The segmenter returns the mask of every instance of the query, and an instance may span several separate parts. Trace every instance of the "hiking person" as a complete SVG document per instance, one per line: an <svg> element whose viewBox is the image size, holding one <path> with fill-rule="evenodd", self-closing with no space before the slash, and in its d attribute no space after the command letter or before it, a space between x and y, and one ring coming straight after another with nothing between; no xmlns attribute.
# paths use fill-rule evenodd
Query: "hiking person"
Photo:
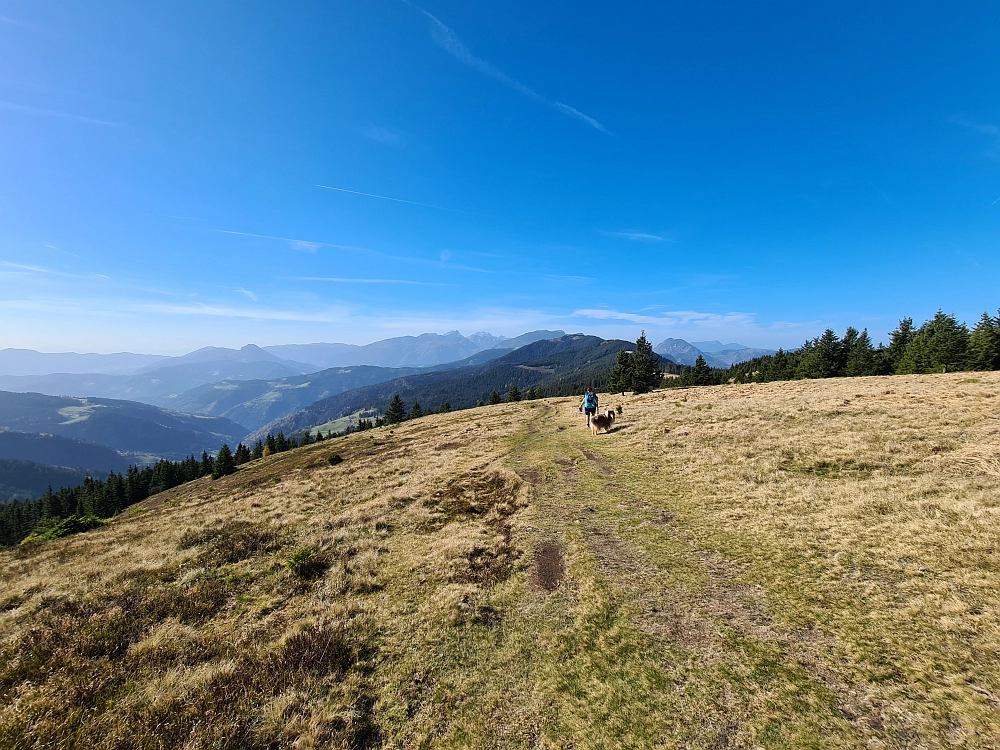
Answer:
<svg viewBox="0 0 1000 750"><path fill-rule="evenodd" d="M587 427L590 427L591 418L595 415L598 407L598 397L591 387L588 386L579 410L586 412L587 423Z"/></svg>

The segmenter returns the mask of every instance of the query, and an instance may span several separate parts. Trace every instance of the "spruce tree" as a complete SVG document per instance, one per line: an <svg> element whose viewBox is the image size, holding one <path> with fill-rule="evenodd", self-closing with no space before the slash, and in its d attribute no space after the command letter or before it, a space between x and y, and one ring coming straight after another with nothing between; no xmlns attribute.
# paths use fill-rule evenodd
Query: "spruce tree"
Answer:
<svg viewBox="0 0 1000 750"><path fill-rule="evenodd" d="M254 448L251 454L251 460L255 460L263 457L264 444L258 439L255 444Z"/></svg>
<svg viewBox="0 0 1000 750"><path fill-rule="evenodd" d="M979 322L970 334L968 350L969 350L969 365L972 369L981 370L995 370L1000 369L1000 310L998 310L998 318L992 318L989 314L984 312Z"/></svg>
<svg viewBox="0 0 1000 750"><path fill-rule="evenodd" d="M397 392L393 397L383 416L383 423L389 425L400 423L406 419L406 412L404 403Z"/></svg>
<svg viewBox="0 0 1000 750"><path fill-rule="evenodd" d="M412 420L420 418L424 416L424 412L419 402L415 402L409 414L408 419Z"/></svg>
<svg viewBox="0 0 1000 750"><path fill-rule="evenodd" d="M511 384L507 396L507 401L510 403L518 402L522 400L522 395L520 391L515 384Z"/></svg>
<svg viewBox="0 0 1000 750"><path fill-rule="evenodd" d="M904 318L899 321L898 327L890 333L890 343L884 350L884 366L885 374L891 374L896 372L900 362L907 349L912 342L915 335L912 318Z"/></svg>
<svg viewBox="0 0 1000 750"><path fill-rule="evenodd" d="M250 461L251 459L251 454L249 449L241 441L238 445L234 455L234 458L236 465L241 465Z"/></svg>
<svg viewBox="0 0 1000 750"><path fill-rule="evenodd" d="M688 384L697 386L706 385L711 384L711 370L707 364L703 356L699 354L693 367L688 373L689 377Z"/></svg>
<svg viewBox="0 0 1000 750"><path fill-rule="evenodd" d="M444 401L438 409L438 413L448 413L452 410L450 404L448 401Z"/></svg>
<svg viewBox="0 0 1000 750"><path fill-rule="evenodd" d="M877 374L876 354L866 328L865 330L855 336L847 348L845 365L843 374L849 377L864 376ZM845 334L844 342L848 343L848 336ZM848 331L854 330L849 327Z"/></svg>
<svg viewBox="0 0 1000 750"><path fill-rule="evenodd" d="M490 405L494 405L502 403L502 399L498 391L494 389L489 395L488 402Z"/></svg>
<svg viewBox="0 0 1000 750"><path fill-rule="evenodd" d="M608 390L611 392L620 392L623 396L626 390L632 390L632 355L627 349L622 349L617 356L616 362L608 376Z"/></svg>
<svg viewBox="0 0 1000 750"><path fill-rule="evenodd" d="M236 471L236 464L228 444L223 444L219 451L214 463L213 471L211 476L214 481L219 478L233 473Z"/></svg>
<svg viewBox="0 0 1000 750"><path fill-rule="evenodd" d="M632 382L632 390L636 393L646 393L661 385L663 375L659 361L653 351L652 345L648 341L643 330L636 342L635 352L632 356L631 372Z"/></svg>
<svg viewBox="0 0 1000 750"><path fill-rule="evenodd" d="M200 476L211 475L213 472L214 462L207 452L208 451L203 451L200 468Z"/></svg>
<svg viewBox="0 0 1000 750"><path fill-rule="evenodd" d="M842 343L832 329L828 329L820 336L807 343L803 348L804 352L795 373L795 378L828 378L838 375L843 354L843 348Z"/></svg>
<svg viewBox="0 0 1000 750"><path fill-rule="evenodd" d="M935 373L962 370L968 366L968 352L970 335L966 326L958 322L953 315L946 314L939 310L932 319L925 322L916 333L897 365L896 371L900 374Z"/></svg>

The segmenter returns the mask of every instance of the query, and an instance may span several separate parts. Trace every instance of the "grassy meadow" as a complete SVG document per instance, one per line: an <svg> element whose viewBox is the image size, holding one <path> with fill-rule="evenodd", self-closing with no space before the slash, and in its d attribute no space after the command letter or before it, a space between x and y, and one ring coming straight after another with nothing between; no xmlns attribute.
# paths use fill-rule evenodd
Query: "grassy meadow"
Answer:
<svg viewBox="0 0 1000 750"><path fill-rule="evenodd" d="M804 381L660 391L641 396L602 395L602 407L623 406L614 432L594 437L584 426L577 399L548 399L449 413L348 436L261 459L218 481L203 479L154 496L97 531L0 552L0 748L992 748L1000 740L1000 372Z"/></svg>

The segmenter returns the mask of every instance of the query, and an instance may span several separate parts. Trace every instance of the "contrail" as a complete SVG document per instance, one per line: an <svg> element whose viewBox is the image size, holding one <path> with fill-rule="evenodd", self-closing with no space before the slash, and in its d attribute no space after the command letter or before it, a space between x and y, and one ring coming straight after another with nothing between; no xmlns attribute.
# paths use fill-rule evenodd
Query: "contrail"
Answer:
<svg viewBox="0 0 1000 750"><path fill-rule="evenodd" d="M454 31L429 12L418 6L413 5L409 0L403 0L404 4L412 6L432 22L431 36L437 44L463 63L495 79L526 96L582 121L601 132L609 135L613 135L603 124L571 106L544 96L506 74L491 63L472 54Z"/></svg>
<svg viewBox="0 0 1000 750"><path fill-rule="evenodd" d="M413 205L454 212L491 218L495 218L488 215L456 209L444 207L391 197L351 190L342 188L316 184L315 187L374 198Z"/></svg>
<svg viewBox="0 0 1000 750"><path fill-rule="evenodd" d="M995 205L998 202L1000 202L1000 198L999 196L996 200L991 203L991 205Z"/></svg>

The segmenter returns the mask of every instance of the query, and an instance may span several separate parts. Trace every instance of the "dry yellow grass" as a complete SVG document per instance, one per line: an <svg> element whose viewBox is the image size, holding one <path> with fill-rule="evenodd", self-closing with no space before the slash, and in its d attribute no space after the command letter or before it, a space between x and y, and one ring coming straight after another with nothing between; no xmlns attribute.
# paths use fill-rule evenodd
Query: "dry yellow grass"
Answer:
<svg viewBox="0 0 1000 750"><path fill-rule="evenodd" d="M601 401L625 409L613 433L594 437L585 428L575 399L553 399L439 415L269 457L217 482L199 481L156 496L98 531L0 553L0 746L5 748L398 747L971 747L1000 747L998 528L1000 489L1000 373L812 381L667 391ZM322 460L335 449L346 460L335 467Z"/></svg>

